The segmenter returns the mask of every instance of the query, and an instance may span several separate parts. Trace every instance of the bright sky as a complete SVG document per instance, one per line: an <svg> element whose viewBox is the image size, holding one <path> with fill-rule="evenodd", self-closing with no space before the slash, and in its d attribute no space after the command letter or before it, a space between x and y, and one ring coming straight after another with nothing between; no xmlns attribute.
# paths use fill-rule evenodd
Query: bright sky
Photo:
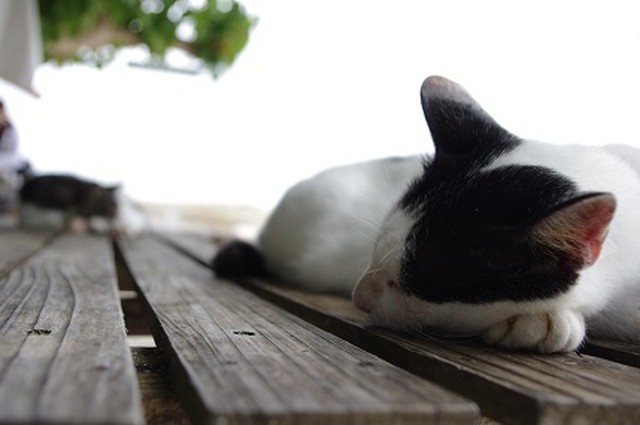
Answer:
<svg viewBox="0 0 640 425"><path fill-rule="evenodd" d="M270 208L289 185L328 166L376 157L431 151L430 141L419 104L419 88L426 75L439 74L462 83L501 124L520 136L561 143L628 143L640 146L640 5L638 1L551 1L521 2L499 1L393 1L361 0L339 1L252 0L242 2L259 21L244 52L228 72L216 81L207 74L193 76L146 70L128 66L129 56L101 71L83 66L41 66L35 76L35 88L41 95L37 100L0 82L0 93L21 136L22 150L39 171L66 171L104 182L121 182L134 199L159 202L247 204Z"/></svg>

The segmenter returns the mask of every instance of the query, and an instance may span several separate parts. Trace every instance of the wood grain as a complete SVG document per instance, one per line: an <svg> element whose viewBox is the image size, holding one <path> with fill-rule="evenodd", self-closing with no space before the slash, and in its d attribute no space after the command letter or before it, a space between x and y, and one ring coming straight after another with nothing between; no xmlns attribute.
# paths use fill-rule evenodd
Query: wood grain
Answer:
<svg viewBox="0 0 640 425"><path fill-rule="evenodd" d="M145 422L132 359L127 345L115 278L115 272L110 244L105 238L88 236L62 236L0 281L0 424L38 423L45 424L140 424Z"/></svg>
<svg viewBox="0 0 640 425"><path fill-rule="evenodd" d="M213 279L210 271L155 240L147 238L123 243L123 252L134 277L158 321L156 339L162 348L171 355L175 384L195 424L354 424L381 423L396 424L475 423L478 418L477 407L472 403L389 364L341 339L287 313L234 284Z"/></svg>
<svg viewBox="0 0 640 425"><path fill-rule="evenodd" d="M38 231L4 230L0 232L0 278L6 276L12 269L16 267L53 238L53 232Z"/></svg>
<svg viewBox="0 0 640 425"><path fill-rule="evenodd" d="M625 342L605 340L593 340L588 342L588 343L581 351L587 354L609 359L629 366L640 367L640 344L636 344Z"/></svg>
<svg viewBox="0 0 640 425"><path fill-rule="evenodd" d="M522 424L595 424L602 423L613 424L640 423L640 370L593 356L574 354L552 356L504 351L478 344L474 345L432 340L367 327L365 316L354 308L349 300L326 295L304 292L256 279L243 283L245 287L293 313L393 363L471 398L481 406L482 412L505 423ZM638 347L622 344L595 342L589 347L589 352L601 354L607 349L606 357L629 364L636 360ZM211 253L210 242L202 238L191 237L186 244L183 237L173 243L181 244L197 256L204 252Z"/></svg>
<svg viewBox="0 0 640 425"><path fill-rule="evenodd" d="M640 421L640 370L592 356L573 354L551 356L506 351L481 345L429 340L380 329L367 327L362 315L353 308L348 300L330 296L305 293L254 279L247 286L261 295L324 328L404 368L460 393L476 401L484 413L506 423L521 424L573 423L588 424L606 423L611 424L635 423Z"/></svg>

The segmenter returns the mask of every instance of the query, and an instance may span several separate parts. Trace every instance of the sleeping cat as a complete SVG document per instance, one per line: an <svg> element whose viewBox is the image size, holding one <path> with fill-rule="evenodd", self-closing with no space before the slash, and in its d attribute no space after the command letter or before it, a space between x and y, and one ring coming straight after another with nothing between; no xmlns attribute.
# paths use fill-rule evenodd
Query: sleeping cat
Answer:
<svg viewBox="0 0 640 425"><path fill-rule="evenodd" d="M213 262L215 272L225 277L266 271L306 289L351 293L355 305L367 313L373 325L412 331L433 331L441 335L482 337L488 343L515 349L528 349L546 353L573 351L583 342L587 329L592 336L635 341L640 338L640 245L637 228L640 223L640 150L626 146L591 147L575 145L557 145L521 139L499 126L461 86L435 75L424 82L421 92L422 107L436 148L433 157L377 160L328 170L291 188L271 215L260 234L256 247L238 240L223 248Z"/></svg>
<svg viewBox="0 0 640 425"><path fill-rule="evenodd" d="M20 210L20 216L21 226L35 228L63 229L81 232L88 230L102 233L113 232L119 234L131 235L141 230L142 226L138 224L140 213L136 213L132 209L131 203L126 199L119 186L104 186L84 179L69 175L57 175L53 174L34 177L25 183L20 192L21 205Z"/></svg>

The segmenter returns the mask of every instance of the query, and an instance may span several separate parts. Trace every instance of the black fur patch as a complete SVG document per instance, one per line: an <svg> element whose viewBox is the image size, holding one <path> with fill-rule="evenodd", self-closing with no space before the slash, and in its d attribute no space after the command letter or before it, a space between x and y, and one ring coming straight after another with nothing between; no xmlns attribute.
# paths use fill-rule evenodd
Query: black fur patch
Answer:
<svg viewBox="0 0 640 425"><path fill-rule="evenodd" d="M238 240L234 240L222 246L219 251L212 260L212 268L217 276L223 278L238 278L262 275L266 273L263 256L256 247L248 243Z"/></svg>
<svg viewBox="0 0 640 425"><path fill-rule="evenodd" d="M431 97L427 90L422 99L423 107L436 149L434 158L426 162L423 175L414 181L398 205L417 220L407 236L405 254L401 268L400 284L404 290L427 301L436 303L451 302L478 303L510 300L519 301L549 298L567 290L577 279L577 266L574 259L565 253L537 245L530 234L532 224L554 208L577 194L577 188L573 182L548 168L533 166L508 166L482 171L497 158L524 143L500 126L470 98L459 101L455 99Z"/></svg>
<svg viewBox="0 0 640 425"><path fill-rule="evenodd" d="M439 157L443 160L450 156L455 156L457 163L462 156L475 161L483 161L484 157L494 155L505 148L511 148L517 145L519 139L504 129L488 114L475 103L470 104L448 99L423 99L423 107L428 125Z"/></svg>
<svg viewBox="0 0 640 425"><path fill-rule="evenodd" d="M401 283L407 291L423 299L437 303L451 301L474 303L508 300L519 301L548 298L566 291L576 280L577 274L573 259L564 253L537 246L528 236L532 224L559 204L576 195L576 187L571 181L546 168L530 166L508 166L489 171L441 179L435 170L428 167L420 182L416 183L414 190L422 189L421 202L415 197L410 204L414 216L418 218L406 241L408 253L402 266Z"/></svg>

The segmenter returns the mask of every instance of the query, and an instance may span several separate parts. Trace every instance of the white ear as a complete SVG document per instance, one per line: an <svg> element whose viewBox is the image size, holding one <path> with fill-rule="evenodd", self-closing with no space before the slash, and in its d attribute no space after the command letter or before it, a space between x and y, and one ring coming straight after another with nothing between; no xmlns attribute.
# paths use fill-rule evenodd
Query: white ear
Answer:
<svg viewBox="0 0 640 425"><path fill-rule="evenodd" d="M588 195L575 200L544 218L535 225L533 236L546 245L566 252L579 261L583 268L594 264L598 259L616 208L616 199L611 193L598 193Z"/></svg>

